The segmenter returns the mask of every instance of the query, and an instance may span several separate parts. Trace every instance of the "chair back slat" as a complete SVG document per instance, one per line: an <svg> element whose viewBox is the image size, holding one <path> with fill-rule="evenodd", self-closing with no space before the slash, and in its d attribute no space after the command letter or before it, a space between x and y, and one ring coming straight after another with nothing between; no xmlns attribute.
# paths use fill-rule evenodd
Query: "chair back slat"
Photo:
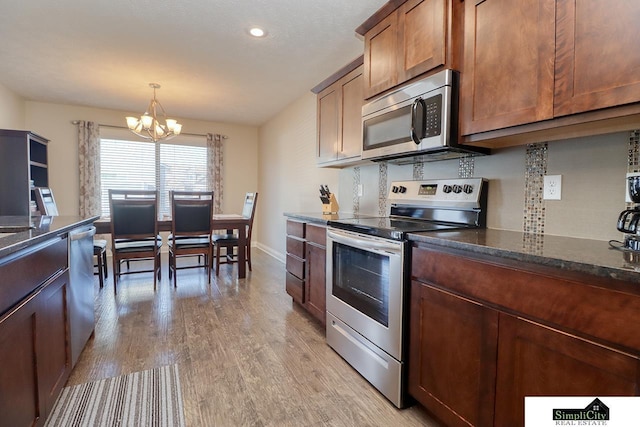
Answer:
<svg viewBox="0 0 640 427"><path fill-rule="evenodd" d="M252 228L256 210L257 204L258 193L257 192L253 193L247 193L245 197L245 202L242 215L246 217L250 218L249 224L247 230L247 242L250 242L251 238Z"/></svg>
<svg viewBox="0 0 640 427"><path fill-rule="evenodd" d="M158 196L156 191L109 190L109 201L110 205L112 234L113 239L141 239L151 237L155 238L157 234Z"/></svg>
<svg viewBox="0 0 640 427"><path fill-rule="evenodd" d="M206 235L211 234L211 223L213 212L213 191L198 192L194 191L171 191L172 218L172 234L175 236L189 236Z"/></svg>

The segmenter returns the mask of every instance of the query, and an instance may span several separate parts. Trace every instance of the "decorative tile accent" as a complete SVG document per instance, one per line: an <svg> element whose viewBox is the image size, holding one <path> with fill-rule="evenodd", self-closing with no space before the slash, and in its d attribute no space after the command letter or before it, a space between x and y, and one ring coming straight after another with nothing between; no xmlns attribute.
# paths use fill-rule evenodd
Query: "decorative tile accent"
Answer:
<svg viewBox="0 0 640 427"><path fill-rule="evenodd" d="M546 143L529 144L526 149L525 186L525 197L523 232L540 235L544 233L545 211L545 204L543 200L543 178L547 171L548 144Z"/></svg>
<svg viewBox="0 0 640 427"><path fill-rule="evenodd" d="M469 155L459 158L459 162L458 177L461 178L472 178L474 175L474 156Z"/></svg>
<svg viewBox="0 0 640 427"><path fill-rule="evenodd" d="M360 167L354 167L353 170L353 214L359 214L360 198L358 195L358 188L361 183Z"/></svg>
<svg viewBox="0 0 640 427"><path fill-rule="evenodd" d="M387 171L388 167L387 162L380 162L379 165L379 217L387 216L386 208L387 202Z"/></svg>
<svg viewBox="0 0 640 427"><path fill-rule="evenodd" d="M627 172L640 172L640 130L632 130L630 133L628 148L628 165Z"/></svg>
<svg viewBox="0 0 640 427"><path fill-rule="evenodd" d="M413 180L423 180L424 178L424 163L422 162L418 162L413 164Z"/></svg>
<svg viewBox="0 0 640 427"><path fill-rule="evenodd" d="M523 249L525 253L533 255L544 255L544 234L524 233L523 236Z"/></svg>

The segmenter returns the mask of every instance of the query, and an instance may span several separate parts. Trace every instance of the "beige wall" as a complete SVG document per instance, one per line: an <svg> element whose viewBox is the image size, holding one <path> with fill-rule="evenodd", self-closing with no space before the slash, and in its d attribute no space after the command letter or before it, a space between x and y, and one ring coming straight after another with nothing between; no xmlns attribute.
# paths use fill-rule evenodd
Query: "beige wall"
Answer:
<svg viewBox="0 0 640 427"><path fill-rule="evenodd" d="M24 121L25 117L25 101L20 97L1 84L0 85L0 129L18 129L22 130L25 129L25 125Z"/></svg>
<svg viewBox="0 0 640 427"><path fill-rule="evenodd" d="M100 109L86 107L35 102L27 101L25 127L49 139L49 179L61 214L77 215L79 208L79 179L77 137L77 127L70 122L74 120L92 120L104 125L124 126L124 116L140 113ZM230 136L224 143L224 198L223 211L228 212L240 212L242 208L244 193L257 190L257 127L180 119L185 132L198 134L219 133Z"/></svg>
<svg viewBox="0 0 640 427"><path fill-rule="evenodd" d="M281 258L285 250L285 222L282 216L284 212L320 212L317 187L321 183L328 183L337 193L341 212L353 211L354 168L350 167L339 170L316 168L314 159L315 153L316 112L315 95L307 93L260 128L259 164L262 211L258 240L263 248ZM621 236L615 227L618 214L624 207L624 182L627 169L627 148L629 133L619 133L548 143L547 175L562 175L562 201L545 201L545 234L602 240L617 239ZM497 150L490 156L475 158L474 176L490 179L487 223L490 228L520 231L523 229L526 161L526 146ZM360 180L364 188L364 195L359 199L360 213L378 215L379 185L379 167L376 163L359 166ZM459 160L425 163L424 179L458 177ZM388 181L413 179L413 169L411 165L400 166L388 164Z"/></svg>
<svg viewBox="0 0 640 427"><path fill-rule="evenodd" d="M259 129L259 197L258 208L260 215L256 217L259 225L258 245L283 261L285 250L285 223L284 212L312 212L321 213L321 205L318 188L320 184L327 184L332 191L337 191L340 171L336 169L317 168L315 164L316 129L316 96L309 92L294 102Z"/></svg>

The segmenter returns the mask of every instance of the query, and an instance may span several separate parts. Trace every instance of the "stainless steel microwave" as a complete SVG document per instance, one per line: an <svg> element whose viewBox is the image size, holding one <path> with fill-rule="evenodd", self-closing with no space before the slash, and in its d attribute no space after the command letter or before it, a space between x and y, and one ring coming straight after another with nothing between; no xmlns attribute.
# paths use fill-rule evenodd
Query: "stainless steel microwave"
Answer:
<svg viewBox="0 0 640 427"><path fill-rule="evenodd" d="M458 72L447 69L405 86L365 104L362 109L363 141L362 158L377 161L391 161L395 163L407 163L448 159L470 154L489 154L487 149L458 145Z"/></svg>

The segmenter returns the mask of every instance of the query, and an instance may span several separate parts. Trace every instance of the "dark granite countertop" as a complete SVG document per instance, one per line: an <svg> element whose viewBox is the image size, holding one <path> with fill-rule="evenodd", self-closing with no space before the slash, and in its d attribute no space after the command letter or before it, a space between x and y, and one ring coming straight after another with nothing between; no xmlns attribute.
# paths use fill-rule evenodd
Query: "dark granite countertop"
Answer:
<svg viewBox="0 0 640 427"><path fill-rule="evenodd" d="M608 241L603 241L546 235L533 235L520 232L490 229L468 230L434 232L409 234L409 240L426 243L519 261L538 264L570 271L580 272L606 278L616 279L631 282L640 283L640 254L625 252L610 247Z"/></svg>
<svg viewBox="0 0 640 427"><path fill-rule="evenodd" d="M354 218L375 217L371 215L366 215L358 214L350 212L341 212L334 214L311 213L293 213L285 212L284 215L290 219L298 220L302 221L322 224L326 225L328 221L350 219Z"/></svg>
<svg viewBox="0 0 640 427"><path fill-rule="evenodd" d="M11 254L29 246L39 243L53 236L63 234L79 226L93 223L99 216L84 218L77 216L38 216L34 217L0 216L0 258Z"/></svg>

